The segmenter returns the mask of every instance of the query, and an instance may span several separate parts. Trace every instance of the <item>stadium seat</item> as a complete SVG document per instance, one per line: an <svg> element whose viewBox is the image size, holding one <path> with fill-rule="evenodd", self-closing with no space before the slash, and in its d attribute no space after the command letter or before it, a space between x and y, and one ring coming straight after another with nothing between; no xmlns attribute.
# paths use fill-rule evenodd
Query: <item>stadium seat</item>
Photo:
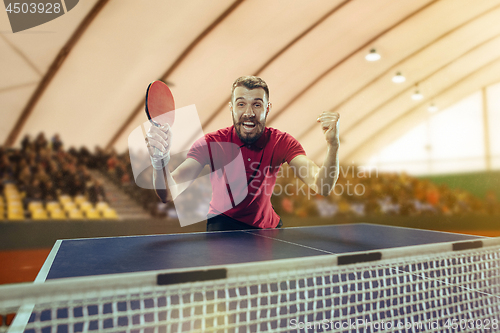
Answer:
<svg viewBox="0 0 500 333"><path fill-rule="evenodd" d="M101 202L96 203L96 208L99 212L103 213L108 207L109 209L109 206L107 202L99 201Z"/></svg>
<svg viewBox="0 0 500 333"><path fill-rule="evenodd" d="M24 213L23 205L22 205L21 201L10 201L12 202L8 202L7 207L7 211L9 212L14 211L18 211Z"/></svg>
<svg viewBox="0 0 500 333"><path fill-rule="evenodd" d="M8 211L7 216L8 220L21 220L25 219L23 211L15 210L10 210L12 211Z"/></svg>
<svg viewBox="0 0 500 333"><path fill-rule="evenodd" d="M79 203L79 208L84 212L90 209L93 209L93 207L91 203L87 201L83 201Z"/></svg>
<svg viewBox="0 0 500 333"><path fill-rule="evenodd" d="M49 211L49 215L51 219L59 220L66 219L66 214L62 209L58 208L55 208Z"/></svg>
<svg viewBox="0 0 500 333"><path fill-rule="evenodd" d="M8 199L8 198L20 196L20 194L17 188L14 184L6 184L4 188L4 193L6 198Z"/></svg>
<svg viewBox="0 0 500 333"><path fill-rule="evenodd" d="M68 217L71 219L82 219L84 218L83 214L79 209L75 208L68 212Z"/></svg>
<svg viewBox="0 0 500 333"><path fill-rule="evenodd" d="M38 208L40 209L34 209L36 210L32 211L32 216L31 216L33 220L47 220L48 218L47 212L42 208Z"/></svg>
<svg viewBox="0 0 500 333"><path fill-rule="evenodd" d="M115 210L111 208L107 208L103 213L103 217L106 219L118 219L118 216Z"/></svg>
<svg viewBox="0 0 500 333"><path fill-rule="evenodd" d="M88 200L86 198L84 195L77 195L76 197L75 195L74 202L79 205L80 204Z"/></svg>
<svg viewBox="0 0 500 333"><path fill-rule="evenodd" d="M9 194L14 194L18 193L17 187L14 184L10 183L9 183L4 185L4 192L6 196Z"/></svg>
<svg viewBox="0 0 500 333"><path fill-rule="evenodd" d="M59 210L61 209L59 202L55 201L51 201L46 203L46 207L47 211L52 212L50 211Z"/></svg>
<svg viewBox="0 0 500 333"><path fill-rule="evenodd" d="M88 208L85 212L84 211L86 218L95 220L96 219L101 219L101 216L98 210L92 208Z"/></svg>
<svg viewBox="0 0 500 333"><path fill-rule="evenodd" d="M63 209L67 212L69 212L76 209L78 210L76 204L74 202L70 201L66 202L64 202L63 205Z"/></svg>
<svg viewBox="0 0 500 333"><path fill-rule="evenodd" d="M43 203L40 201L30 201L28 205L28 210L32 213L37 210L39 209L43 209Z"/></svg>
<svg viewBox="0 0 500 333"><path fill-rule="evenodd" d="M5 197L6 195L7 202L20 201L22 199L20 194L18 193L6 193Z"/></svg>
<svg viewBox="0 0 500 333"><path fill-rule="evenodd" d="M68 195L60 195L59 198L59 202L63 205L67 202L71 202L73 201L71 197Z"/></svg>
<svg viewBox="0 0 500 333"><path fill-rule="evenodd" d="M22 202L20 198L11 198L13 199L8 199L7 202L7 206L12 205L22 205Z"/></svg>

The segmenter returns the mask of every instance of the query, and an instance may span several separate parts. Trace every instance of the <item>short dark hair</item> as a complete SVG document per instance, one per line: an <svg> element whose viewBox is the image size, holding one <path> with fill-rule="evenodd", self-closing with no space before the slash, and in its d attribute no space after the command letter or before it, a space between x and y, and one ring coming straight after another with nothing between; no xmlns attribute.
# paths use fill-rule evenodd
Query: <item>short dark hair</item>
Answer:
<svg viewBox="0 0 500 333"><path fill-rule="evenodd" d="M262 88L265 92L268 102L269 100L269 89L266 82L262 79L260 77L254 76L242 76L235 80L232 86L231 99L232 100L234 94L234 90L238 87L241 86L251 90L253 89Z"/></svg>

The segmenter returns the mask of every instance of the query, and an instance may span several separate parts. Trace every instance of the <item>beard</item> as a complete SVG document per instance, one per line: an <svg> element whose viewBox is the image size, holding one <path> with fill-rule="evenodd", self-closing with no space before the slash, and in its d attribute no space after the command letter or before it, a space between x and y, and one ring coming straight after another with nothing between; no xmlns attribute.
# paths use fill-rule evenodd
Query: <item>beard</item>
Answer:
<svg viewBox="0 0 500 333"><path fill-rule="evenodd" d="M244 144L251 144L257 141L261 137L264 132L265 128L265 119L263 122L259 122L256 118L241 118L238 122L233 116L233 121L234 127L239 138ZM250 124L252 122L253 126Z"/></svg>

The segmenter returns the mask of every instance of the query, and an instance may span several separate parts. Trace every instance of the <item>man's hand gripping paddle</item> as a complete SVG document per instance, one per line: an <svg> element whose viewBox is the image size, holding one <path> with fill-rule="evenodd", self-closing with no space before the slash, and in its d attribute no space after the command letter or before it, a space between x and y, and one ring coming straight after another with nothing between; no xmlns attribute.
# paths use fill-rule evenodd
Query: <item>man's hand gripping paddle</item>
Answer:
<svg viewBox="0 0 500 333"><path fill-rule="evenodd" d="M145 108L146 114L152 125L156 127L158 130L151 128L147 135L146 141L149 148L154 146L154 151L151 157L153 167L158 170L162 169L168 162L170 158L170 140L164 140L167 142L166 153L156 147L156 145L160 144L162 139L160 131L166 133L169 138L171 137L170 128L173 124L175 119L175 105L172 93L166 84L161 81L154 81L147 87Z"/></svg>

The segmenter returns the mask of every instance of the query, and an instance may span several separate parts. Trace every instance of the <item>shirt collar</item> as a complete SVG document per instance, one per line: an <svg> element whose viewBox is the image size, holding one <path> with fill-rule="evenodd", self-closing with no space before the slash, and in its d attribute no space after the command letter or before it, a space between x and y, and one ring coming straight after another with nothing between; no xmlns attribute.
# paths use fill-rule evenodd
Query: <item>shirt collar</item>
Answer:
<svg viewBox="0 0 500 333"><path fill-rule="evenodd" d="M263 149L266 145L269 140L270 136L270 131L267 127L264 129L264 133L262 134L258 140L250 145L243 143L237 134L233 124L232 129L233 142L235 143L240 147L246 146L253 147L259 149Z"/></svg>

